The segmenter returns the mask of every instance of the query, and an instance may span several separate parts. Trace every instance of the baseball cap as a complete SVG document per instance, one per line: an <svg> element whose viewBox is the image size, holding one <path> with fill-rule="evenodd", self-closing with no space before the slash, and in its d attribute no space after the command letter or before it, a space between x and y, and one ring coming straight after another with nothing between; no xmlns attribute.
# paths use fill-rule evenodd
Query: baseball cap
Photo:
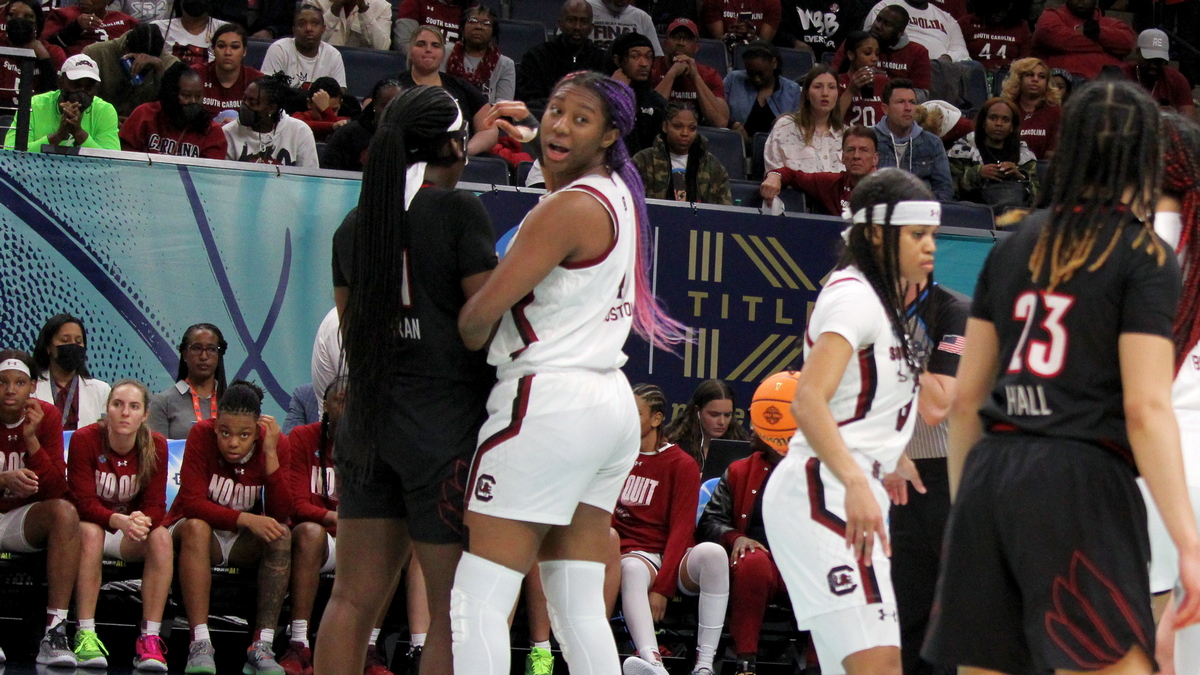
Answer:
<svg viewBox="0 0 1200 675"><path fill-rule="evenodd" d="M694 36L699 37L699 31L697 25L689 19L685 18L678 18L669 25L666 33L668 36L675 32L678 28L684 28L691 32Z"/></svg>
<svg viewBox="0 0 1200 675"><path fill-rule="evenodd" d="M89 56L82 54L77 54L67 59L63 64L60 70L60 75L65 75L67 79L74 80L89 78L99 82L101 81L100 73L95 61Z"/></svg>
<svg viewBox="0 0 1200 675"><path fill-rule="evenodd" d="M1156 29L1147 29L1139 34L1137 41L1137 46L1142 57L1149 60L1156 59L1169 60L1169 40L1167 35L1164 31Z"/></svg>

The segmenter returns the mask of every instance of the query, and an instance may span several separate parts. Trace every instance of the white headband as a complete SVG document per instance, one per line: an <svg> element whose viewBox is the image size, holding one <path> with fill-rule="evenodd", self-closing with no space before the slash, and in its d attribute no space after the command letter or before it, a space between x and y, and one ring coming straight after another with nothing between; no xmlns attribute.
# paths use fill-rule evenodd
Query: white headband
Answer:
<svg viewBox="0 0 1200 675"><path fill-rule="evenodd" d="M903 201L895 204L890 223L897 226L910 225L931 225L936 226L941 224L941 206L939 202L933 201ZM877 224L885 224L889 204L876 204L873 208L873 216L869 221ZM865 208L855 212L851 221L855 224L863 224L868 222L867 209Z"/></svg>
<svg viewBox="0 0 1200 675"><path fill-rule="evenodd" d="M462 107L454 97L447 92L447 95L454 101L457 112L457 116L454 122L447 128L446 132L453 132L463 130L465 122Z"/></svg>
<svg viewBox="0 0 1200 675"><path fill-rule="evenodd" d="M24 373L26 376L31 377L31 373L27 365L22 361L18 359L7 359L0 363L0 372L8 370L15 370Z"/></svg>

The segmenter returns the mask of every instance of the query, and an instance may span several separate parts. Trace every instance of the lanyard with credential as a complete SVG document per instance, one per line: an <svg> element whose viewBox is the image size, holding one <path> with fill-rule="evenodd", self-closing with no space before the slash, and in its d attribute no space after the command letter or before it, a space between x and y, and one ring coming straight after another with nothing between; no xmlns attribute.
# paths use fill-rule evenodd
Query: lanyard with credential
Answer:
<svg viewBox="0 0 1200 675"><path fill-rule="evenodd" d="M202 421L206 418L201 418L200 399L189 380L188 384L193 404L196 423ZM214 419L217 415L217 399L215 390L209 398L210 417Z"/></svg>
<svg viewBox="0 0 1200 675"><path fill-rule="evenodd" d="M75 398L77 394L78 385L80 380L79 376L72 377L70 388L64 405L61 411L64 421L69 414ZM52 376L50 381L52 392L52 397L57 398L58 392L58 388Z"/></svg>

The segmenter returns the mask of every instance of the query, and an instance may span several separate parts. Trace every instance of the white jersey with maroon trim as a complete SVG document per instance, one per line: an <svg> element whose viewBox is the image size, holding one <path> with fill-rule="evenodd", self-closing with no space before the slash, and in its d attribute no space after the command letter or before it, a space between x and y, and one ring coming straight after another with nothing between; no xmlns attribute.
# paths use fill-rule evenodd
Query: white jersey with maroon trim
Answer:
<svg viewBox="0 0 1200 675"><path fill-rule="evenodd" d="M608 251L594 259L559 265L503 317L490 349L488 361L497 367L500 380L548 369L581 369L602 371L620 368L627 358L622 349L631 328L635 291L638 224L633 196L619 175L608 176L588 175L569 184L562 190L583 192L592 196L608 210L614 230L614 239Z"/></svg>
<svg viewBox="0 0 1200 675"><path fill-rule="evenodd" d="M916 417L914 406L919 382L903 358L899 341L881 302L867 279L855 267L847 267L832 274L819 296L806 329L805 352L806 359L821 333L835 333L846 339L855 351L829 404L847 448L874 461L879 476L893 470L911 437ZM797 456L800 462L816 455L802 432L792 438L788 457Z"/></svg>

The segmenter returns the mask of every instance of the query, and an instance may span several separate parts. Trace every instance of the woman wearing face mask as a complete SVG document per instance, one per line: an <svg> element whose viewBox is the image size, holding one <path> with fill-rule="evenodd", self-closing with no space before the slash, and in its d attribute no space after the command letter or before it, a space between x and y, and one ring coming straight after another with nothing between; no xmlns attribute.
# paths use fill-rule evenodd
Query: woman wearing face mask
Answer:
<svg viewBox="0 0 1200 675"><path fill-rule="evenodd" d="M749 440L749 435L741 425L735 414L736 406L733 390L723 380L707 380L698 385L684 412L675 417L665 431L665 436L691 454L702 468L707 455L710 441L714 439L739 440Z"/></svg>
<svg viewBox="0 0 1200 675"><path fill-rule="evenodd" d="M212 0L175 0L172 18L153 21L152 24L159 28L165 39L166 46L174 56L189 66L202 65L213 59L212 40L217 31L225 22L210 16Z"/></svg>
<svg viewBox="0 0 1200 675"><path fill-rule="evenodd" d="M836 77L828 67L819 64L809 71L804 80L799 109L794 113L780 116L776 121L765 146L764 157L767 170L783 167L806 172L840 172L844 170L841 158L842 148L843 115L838 108L838 85Z"/></svg>
<svg viewBox="0 0 1200 675"><path fill-rule="evenodd" d="M70 314L58 314L49 319L40 331L33 350L33 355L41 375L38 380L35 397L49 403L53 403L62 415L64 430L73 430L96 422L103 416L110 389L110 384L91 377L86 366L86 332L81 321Z"/></svg>
<svg viewBox="0 0 1200 675"><path fill-rule="evenodd" d="M37 0L13 0L6 5L7 24L0 38L0 45L34 50L36 56L34 85L34 93L43 93L55 89L55 76L65 60L66 55L62 48L39 39L45 24L43 11ZM18 90L20 63L17 59L0 58L0 107L15 108L18 104Z"/></svg>
<svg viewBox="0 0 1200 675"><path fill-rule="evenodd" d="M226 139L221 127L213 121L212 116L203 105L203 87L199 74L178 62L165 73L160 88L158 101L138 106L122 126L120 131L122 150L213 159L224 159L226 155Z"/></svg>
<svg viewBox="0 0 1200 675"><path fill-rule="evenodd" d="M318 168L318 161L313 133L308 125L287 115L282 107L288 94L288 76L282 73L258 78L246 88L238 118L225 124L223 128L227 143L226 159L235 161Z"/></svg>
<svg viewBox="0 0 1200 675"><path fill-rule="evenodd" d="M1020 137L1020 116L1016 105L1005 99L992 98L983 105L976 120L976 130L958 141L948 153L957 199L1001 206L1028 206L1035 203L1038 195L1037 158ZM1024 183L1027 187L1026 203L1018 203L1007 201L1003 204L996 203L998 193L989 192L997 183Z"/></svg>

